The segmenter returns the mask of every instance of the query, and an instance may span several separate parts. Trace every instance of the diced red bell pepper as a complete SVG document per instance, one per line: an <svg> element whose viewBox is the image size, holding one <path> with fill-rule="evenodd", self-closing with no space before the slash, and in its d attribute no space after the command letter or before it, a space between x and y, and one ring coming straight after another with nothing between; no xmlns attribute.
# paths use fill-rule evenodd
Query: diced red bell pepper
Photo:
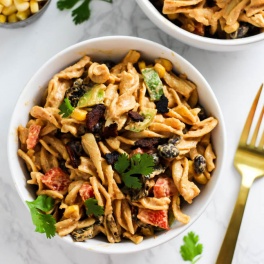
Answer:
<svg viewBox="0 0 264 264"><path fill-rule="evenodd" d="M41 180L46 186L52 190L61 191L63 192L67 190L69 185L71 181L68 175L61 169L57 167L55 167L46 172L44 176L42 176Z"/></svg>
<svg viewBox="0 0 264 264"><path fill-rule="evenodd" d="M144 223L148 224L168 230L169 229L168 218L168 211L166 210L156 210L144 209L140 208L138 213L137 218L141 220Z"/></svg>
<svg viewBox="0 0 264 264"><path fill-rule="evenodd" d="M172 179L167 177L160 177L156 182L153 189L154 197L159 198L164 197L168 197L172 196L177 193L177 189Z"/></svg>
<svg viewBox="0 0 264 264"><path fill-rule="evenodd" d="M41 130L41 126L39 125L34 124L30 126L29 129L28 137L26 141L27 147L27 149L33 149L36 145L38 143L40 130Z"/></svg>
<svg viewBox="0 0 264 264"><path fill-rule="evenodd" d="M93 188L88 182L84 182L79 190L79 193L83 201L84 201L90 198L94 197L94 193Z"/></svg>

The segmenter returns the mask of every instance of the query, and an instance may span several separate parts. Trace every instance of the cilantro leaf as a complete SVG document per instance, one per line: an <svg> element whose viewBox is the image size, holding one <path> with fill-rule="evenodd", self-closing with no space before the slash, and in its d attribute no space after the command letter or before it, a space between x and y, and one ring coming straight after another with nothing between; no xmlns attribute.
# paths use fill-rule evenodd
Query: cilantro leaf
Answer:
<svg viewBox="0 0 264 264"><path fill-rule="evenodd" d="M103 206L99 206L97 200L93 198L88 198L90 199L85 200L85 203L84 201L86 208L86 213L88 216L94 214L92 215L99 216L100 216L104 214L104 210Z"/></svg>
<svg viewBox="0 0 264 264"><path fill-rule="evenodd" d="M129 174L123 174L122 177L122 179L126 186L130 188L136 189L140 189L142 187L142 183L140 181L138 177L129 176L131 175Z"/></svg>
<svg viewBox="0 0 264 264"><path fill-rule="evenodd" d="M128 158L128 155L126 154L122 154L120 155L119 156L117 161L114 165L114 168L121 174L130 166L130 162Z"/></svg>
<svg viewBox="0 0 264 264"><path fill-rule="evenodd" d="M125 154L123 154L119 156L117 161L114 165L114 167L119 174L120 174L123 181L126 186L127 187L135 189L139 189L142 187L142 183L140 181L138 177L134 177L137 175L148 175L153 172L155 163L154 162L153 156L145 153L143 154L137 154L133 155L129 160L129 157Z"/></svg>
<svg viewBox="0 0 264 264"><path fill-rule="evenodd" d="M55 225L56 221L53 217L52 215L46 214L45 213L49 211L53 208L54 204L54 199L45 195L39 195L35 200L31 202L27 201L26 202L30 210L32 221L33 223L36 227L35 231L41 233L46 233L46 237L49 238L55 236L55 229L56 231Z"/></svg>
<svg viewBox="0 0 264 264"><path fill-rule="evenodd" d="M74 23L77 25L78 24L80 24L89 19L91 11L89 5L91 0L84 0L82 4L77 7L77 8L72 11L72 15Z"/></svg>
<svg viewBox="0 0 264 264"><path fill-rule="evenodd" d="M59 114L62 115L63 118L69 117L73 111L74 109L74 108L71 104L69 99L67 98L66 97L61 105L60 104L59 110L60 110Z"/></svg>
<svg viewBox="0 0 264 264"><path fill-rule="evenodd" d="M153 156L146 153L142 154L136 154L131 157L131 174L137 174L148 175L153 172L154 169L153 168L155 164L154 161Z"/></svg>
<svg viewBox="0 0 264 264"><path fill-rule="evenodd" d="M82 2L79 6L75 8L75 6L81 1L77 0L58 0L57 3L57 8L62 11L66 9L73 9L71 13L71 14L73 18L73 23L74 21L75 25L80 24L89 19L90 17L91 12L90 7L90 2L93 0L82 0ZM112 3L114 1L110 0L100 0L108 3Z"/></svg>
<svg viewBox="0 0 264 264"><path fill-rule="evenodd" d="M57 3L57 7L59 10L70 9L77 3L78 3L79 0L59 0Z"/></svg>
<svg viewBox="0 0 264 264"><path fill-rule="evenodd" d="M180 248L180 252L183 259L183 260L187 261L191 261L192 264L196 263L200 258L203 250L203 245L198 243L200 237L193 232L189 232L183 239L184 243Z"/></svg>

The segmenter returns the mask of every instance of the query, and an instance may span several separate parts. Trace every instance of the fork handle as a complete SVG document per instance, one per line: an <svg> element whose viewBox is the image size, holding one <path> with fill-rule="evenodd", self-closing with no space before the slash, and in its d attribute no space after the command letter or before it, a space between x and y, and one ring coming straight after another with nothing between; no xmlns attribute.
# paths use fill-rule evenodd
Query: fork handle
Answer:
<svg viewBox="0 0 264 264"><path fill-rule="evenodd" d="M232 262L233 256L235 249L241 223L249 191L252 184L252 182L250 183L244 183L246 182L244 178L242 178L240 189L234 209L233 213L226 232L220 251L217 259L216 264L231 264Z"/></svg>

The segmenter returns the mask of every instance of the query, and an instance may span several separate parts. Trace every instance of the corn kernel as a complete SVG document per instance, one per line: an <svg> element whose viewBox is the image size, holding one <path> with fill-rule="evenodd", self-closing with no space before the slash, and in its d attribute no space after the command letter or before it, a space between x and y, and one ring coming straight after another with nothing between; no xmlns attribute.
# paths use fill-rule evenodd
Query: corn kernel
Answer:
<svg viewBox="0 0 264 264"><path fill-rule="evenodd" d="M167 72L170 72L171 71L173 67L171 62L168 60L163 58L159 58L155 60L155 62L160 64L164 67Z"/></svg>
<svg viewBox="0 0 264 264"><path fill-rule="evenodd" d="M209 181L208 180L204 174L203 173L201 174L195 174L194 177L195 181L199 183L200 184L205 184Z"/></svg>
<svg viewBox="0 0 264 264"><path fill-rule="evenodd" d="M17 9L14 4L11 5L7 7L4 7L2 11L2 14L6 16L8 16L15 13L17 10Z"/></svg>
<svg viewBox="0 0 264 264"><path fill-rule="evenodd" d="M18 22L18 17L17 19L16 13L14 13L10 15L7 17L8 22L11 23Z"/></svg>
<svg viewBox="0 0 264 264"><path fill-rule="evenodd" d="M155 71L157 72L160 78L163 78L166 72L165 68L160 64L158 63L157 62L154 66Z"/></svg>
<svg viewBox="0 0 264 264"><path fill-rule="evenodd" d="M31 13L34 13L32 14L39 12L39 6L37 1L33 0L31 0L30 3L30 7Z"/></svg>
<svg viewBox="0 0 264 264"><path fill-rule="evenodd" d="M23 20L27 19L30 15L31 14L29 9L28 9L25 11L20 12L20 11L16 13L16 15L19 20Z"/></svg>
<svg viewBox="0 0 264 264"><path fill-rule="evenodd" d="M5 23L7 19L6 16L5 16L1 14L0 15L0 23Z"/></svg>
<svg viewBox="0 0 264 264"><path fill-rule="evenodd" d="M84 121L86 118L87 111L77 108L75 108L72 113L71 116L73 118L79 121Z"/></svg>
<svg viewBox="0 0 264 264"><path fill-rule="evenodd" d="M29 7L29 2L28 2L21 0L14 0L14 4L19 12L21 12L26 11Z"/></svg>
<svg viewBox="0 0 264 264"><path fill-rule="evenodd" d="M8 7L12 5L12 0L0 0L0 4L1 4L6 7Z"/></svg>
<svg viewBox="0 0 264 264"><path fill-rule="evenodd" d="M138 61L138 66L140 70L145 69L146 68L146 64L145 61L140 61L139 63Z"/></svg>
<svg viewBox="0 0 264 264"><path fill-rule="evenodd" d="M189 165L188 168L188 179L191 180L193 179L195 173L194 170L193 161L192 160L188 160Z"/></svg>
<svg viewBox="0 0 264 264"><path fill-rule="evenodd" d="M64 217L67 218L77 219L79 216L79 206L77 205L73 205L69 206L65 209L64 213Z"/></svg>

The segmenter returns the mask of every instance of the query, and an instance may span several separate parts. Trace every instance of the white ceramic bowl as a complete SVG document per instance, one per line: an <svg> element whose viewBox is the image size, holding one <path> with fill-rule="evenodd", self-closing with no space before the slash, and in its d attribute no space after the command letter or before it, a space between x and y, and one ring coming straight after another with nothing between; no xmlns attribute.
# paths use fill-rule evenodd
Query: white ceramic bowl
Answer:
<svg viewBox="0 0 264 264"><path fill-rule="evenodd" d="M170 59L174 66L174 70L186 74L190 80L197 84L200 97L200 102L210 114L214 116L219 120L219 124L213 132L212 138L217 158L216 168L213 174L212 178L192 204L184 207L184 212L191 216L190 224L184 225L175 222L169 231L160 233L154 238L150 238L144 239L142 243L136 245L129 241L114 244L110 244L98 238L91 239L85 242L73 242L70 236L62 238L73 246L92 250L98 252L112 254L129 253L151 248L167 241L177 236L192 224L202 213L211 199L221 175L221 170L223 166L225 147L225 142L224 121L216 98L210 86L199 72L188 62L183 58L171 50L165 47L150 41L133 37L116 36L114 37L104 37L85 41L72 46L64 50L53 57L42 66L35 74L28 83L19 98L14 110L11 120L8 141L8 155L10 168L15 186L23 202L30 201L35 199L34 192L26 182L28 175L23 162L17 155L18 145L17 128L20 124L25 125L29 118L28 114L30 110L39 100L43 91L54 74L77 61L83 55L87 54L95 60L100 59L120 60L127 52L130 49L138 50L144 58L152 60L158 57L162 57ZM32 233L34 229L32 225Z"/></svg>
<svg viewBox="0 0 264 264"><path fill-rule="evenodd" d="M199 36L182 29L174 24L168 19L163 16L153 5L149 0L136 0L138 4L145 14L155 25L168 34L178 40L184 43L194 47L206 50L226 52L231 51L235 51L247 49L257 45L264 44L264 33L260 33L260 34L249 37L238 39L216 39L205 37Z"/></svg>

